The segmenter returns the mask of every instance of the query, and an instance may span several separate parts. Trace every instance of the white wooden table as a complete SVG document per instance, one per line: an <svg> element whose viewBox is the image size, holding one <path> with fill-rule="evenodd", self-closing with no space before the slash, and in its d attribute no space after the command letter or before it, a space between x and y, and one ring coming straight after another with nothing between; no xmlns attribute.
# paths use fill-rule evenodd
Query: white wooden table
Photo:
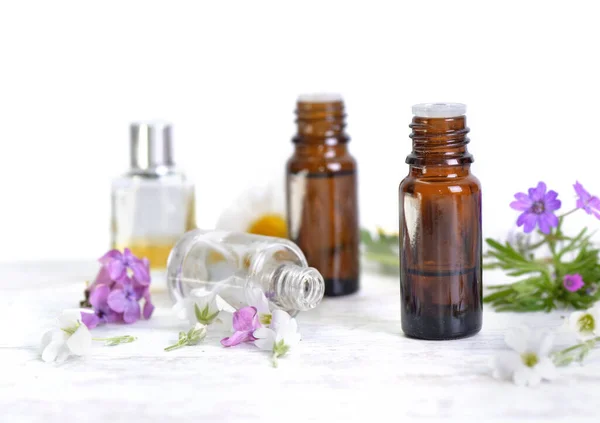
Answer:
<svg viewBox="0 0 600 423"><path fill-rule="evenodd" d="M98 265L91 263L37 263L0 265L0 422L123 422L319 421L404 422L413 420L510 422L517 421L600 421L600 355L597 350L584 367L575 366L562 372L559 380L533 388L522 388L490 378L489 363L495 352L504 347L503 336L506 328L522 322L538 327L559 327L563 313L546 314L497 314L486 308L483 331L475 337L457 341L427 342L405 338L401 332L399 318L399 290L397 278L364 274L360 294L345 298L325 300L316 310L302 314L298 318L303 340L298 348L281 360L279 368L272 368L267 354L249 345L225 349L218 343L224 333L210 333L202 344L167 353L162 349L176 340L177 332L188 327L171 315L169 298L164 292L153 295L158 307L151 321L141 321L131 326L107 326L93 330L97 336L131 334L139 338L134 343L110 347L95 345L88 359L72 358L60 365L45 363L39 359L39 343L41 336L61 310L75 306L81 298L84 280L93 277Z"/></svg>

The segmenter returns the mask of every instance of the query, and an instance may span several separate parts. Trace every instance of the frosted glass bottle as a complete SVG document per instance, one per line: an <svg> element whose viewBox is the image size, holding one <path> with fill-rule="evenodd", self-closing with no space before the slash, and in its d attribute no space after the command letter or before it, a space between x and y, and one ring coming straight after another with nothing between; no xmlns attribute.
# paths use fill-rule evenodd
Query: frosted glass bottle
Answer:
<svg viewBox="0 0 600 423"><path fill-rule="evenodd" d="M260 287L271 304L293 315L316 307L323 298L325 286L323 278L317 270L308 266L306 259L299 247L288 240L251 234L222 231L208 231L197 229L185 234L174 247L169 257L167 272L167 283L172 299L177 301L188 296L191 290L199 290L207 293L218 293L223 299L236 308L247 306L246 293L248 289Z"/></svg>
<svg viewBox="0 0 600 423"><path fill-rule="evenodd" d="M185 232L195 227L194 186L174 164L172 152L171 126L162 122L132 123L130 144L131 154L131 167L126 174L112 181L112 220L111 229L112 247L117 249L130 248L136 256L149 258L152 270L166 270L167 259L172 247Z"/></svg>

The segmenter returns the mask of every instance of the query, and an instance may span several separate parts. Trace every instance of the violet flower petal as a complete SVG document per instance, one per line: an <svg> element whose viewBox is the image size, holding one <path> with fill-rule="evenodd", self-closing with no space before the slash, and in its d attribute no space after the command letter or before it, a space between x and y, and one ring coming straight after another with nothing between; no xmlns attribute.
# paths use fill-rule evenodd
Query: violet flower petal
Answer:
<svg viewBox="0 0 600 423"><path fill-rule="evenodd" d="M143 309L143 316L146 320L150 318L155 308L155 306L148 300L146 300Z"/></svg>
<svg viewBox="0 0 600 423"><path fill-rule="evenodd" d="M89 302L95 310L107 306L107 299L110 293L110 288L104 284L100 284L95 286L91 293L89 298Z"/></svg>
<svg viewBox="0 0 600 423"><path fill-rule="evenodd" d="M100 320L98 316L94 313L86 313L82 312L81 315L81 320L84 325L89 329L92 329L96 327L100 322Z"/></svg>
<svg viewBox="0 0 600 423"><path fill-rule="evenodd" d="M540 231L545 234L549 234L551 231L551 226L548 218L547 213L545 213L541 215L538 215L537 222L539 226Z"/></svg>
<svg viewBox="0 0 600 423"><path fill-rule="evenodd" d="M237 345L243 342L255 341L255 339L251 332L243 331L236 331L232 336L221 339L221 344L225 347L229 347Z"/></svg>
<svg viewBox="0 0 600 423"><path fill-rule="evenodd" d="M107 264L115 260L121 261L123 260L123 256L121 252L120 251L116 249L112 249L105 254L100 258L99 257L98 261L103 264Z"/></svg>
<svg viewBox="0 0 600 423"><path fill-rule="evenodd" d="M124 312L128 301L127 301L125 293L123 289L114 289L109 295L107 299L108 306L114 311L120 313Z"/></svg>
<svg viewBox="0 0 600 423"><path fill-rule="evenodd" d="M126 270L125 266L123 262L119 260L114 260L110 262L106 265L108 270L110 278L115 281L121 281L122 277L126 276Z"/></svg>
<svg viewBox="0 0 600 423"><path fill-rule="evenodd" d="M109 308L106 312L105 315L105 319L107 323L123 323L123 317L122 313L118 313L114 311Z"/></svg>
<svg viewBox="0 0 600 423"><path fill-rule="evenodd" d="M579 274L574 274L570 275L568 274L564 276L563 281L563 285L567 291L574 292L578 291L580 289L584 286L584 282L582 276Z"/></svg>
<svg viewBox="0 0 600 423"><path fill-rule="evenodd" d="M239 331L253 331L260 326L256 308L252 306L247 306L249 307L244 307L234 312L233 317L233 326L234 330Z"/></svg>
<svg viewBox="0 0 600 423"><path fill-rule="evenodd" d="M140 309L139 304L135 301L128 301L125 306L125 309L123 315L123 321L126 323L135 323L140 317Z"/></svg>
<svg viewBox="0 0 600 423"><path fill-rule="evenodd" d="M147 266L140 260L136 258L131 262L129 263L129 267L133 272L134 277L137 282L142 285L150 285L150 275Z"/></svg>
<svg viewBox="0 0 600 423"><path fill-rule="evenodd" d="M527 203L528 202L518 201L514 201L510 203L510 207L514 209L515 210L521 211L525 211L529 209L531 206L531 202Z"/></svg>

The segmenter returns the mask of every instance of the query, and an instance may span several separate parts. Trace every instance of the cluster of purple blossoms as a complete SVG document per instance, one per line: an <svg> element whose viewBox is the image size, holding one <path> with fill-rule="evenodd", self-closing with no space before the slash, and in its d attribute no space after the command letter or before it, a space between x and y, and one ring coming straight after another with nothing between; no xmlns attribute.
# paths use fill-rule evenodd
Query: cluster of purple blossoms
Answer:
<svg viewBox="0 0 600 423"><path fill-rule="evenodd" d="M522 212L517 219L517 226L523 226L525 234L533 231L537 226L542 233L546 234L550 234L552 228L558 226L559 220L555 213L561 206L561 201L557 199L558 193L552 190L547 191L545 182L539 182L536 188L529 188L528 193L519 192L514 195L516 201L510 202L510 207L514 209ZM573 185L577 196L576 209L582 209L588 214L593 214L596 218L600 219L600 199L596 196L592 196L578 181Z"/></svg>
<svg viewBox="0 0 600 423"><path fill-rule="evenodd" d="M129 249L125 248L124 254L117 250L111 250L99 259L102 266L95 280L89 289L90 293L89 302L92 306L93 313L82 312L82 322L91 329L103 323L133 323L142 318L149 319L154 310L149 290L150 278L149 263L147 259L140 259L133 255ZM143 309L139 303L140 299L144 300Z"/></svg>
<svg viewBox="0 0 600 423"><path fill-rule="evenodd" d="M552 190L546 192L546 184L543 182L539 182L537 187L529 189L527 194L522 192L514 194L516 201L510 203L511 208L522 212L517 219L517 226L523 226L525 234L533 231L537 226L542 233L546 234L550 234L552 228L558 226L559 218L554 214L561 206L561 201L557 199L558 193ZM588 214L593 215L600 220L600 199L596 196L591 195L577 180L573 186L577 196L576 207L573 211L580 209L584 210ZM570 292L576 292L585 286L585 282L580 274L566 274L563 279L563 285L566 290Z"/></svg>

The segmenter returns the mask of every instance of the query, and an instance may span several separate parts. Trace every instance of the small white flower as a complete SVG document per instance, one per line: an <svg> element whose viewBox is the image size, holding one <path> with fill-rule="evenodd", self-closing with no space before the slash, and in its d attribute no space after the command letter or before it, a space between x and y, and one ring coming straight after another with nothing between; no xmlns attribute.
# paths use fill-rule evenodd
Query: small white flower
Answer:
<svg viewBox="0 0 600 423"><path fill-rule="evenodd" d="M57 320L58 328L45 333L42 339L42 352L41 356L44 361L49 362L55 361L62 362L71 354L80 356L84 356L88 354L90 350L92 342L92 337L87 327L81 321L81 315L79 310L66 310L61 313Z"/></svg>
<svg viewBox="0 0 600 423"><path fill-rule="evenodd" d="M534 333L527 327L520 327L509 331L505 338L506 344L514 350L512 351L504 351L497 355L494 361L494 377L501 379L512 379L515 384L522 386L533 386L539 384L542 379L551 380L556 377L556 368L552 360L549 356L553 341L553 335L547 332L542 332Z"/></svg>
<svg viewBox="0 0 600 423"><path fill-rule="evenodd" d="M184 298L176 303L173 309L180 319L187 319L192 326L199 322L205 325L212 324L222 310L231 313L235 311L220 295L202 290L192 290L188 297Z"/></svg>
<svg viewBox="0 0 600 423"><path fill-rule="evenodd" d="M282 310L274 310L272 314L272 320L269 328L258 328L253 334L256 339L253 343L260 349L273 352L273 363L276 367L277 358L285 355L288 351L299 343L301 336L298 330L296 319L292 318L288 313Z"/></svg>
<svg viewBox="0 0 600 423"><path fill-rule="evenodd" d="M261 235L272 236L283 238L287 238L287 227L285 207L285 191L282 180L276 183L262 184L250 187L244 191L244 194L225 210L218 220L216 228L237 232L247 232Z"/></svg>
<svg viewBox="0 0 600 423"><path fill-rule="evenodd" d="M261 288L256 287L254 288L249 288L245 290L246 298L247 305L255 307L257 311L260 323L265 326L271 325L272 315L269 305L269 302Z"/></svg>
<svg viewBox="0 0 600 423"><path fill-rule="evenodd" d="M571 314L568 319L567 324L570 330L572 330L582 341L586 341L598 336L600 336L600 304L596 304L595 306L585 311L576 311Z"/></svg>

